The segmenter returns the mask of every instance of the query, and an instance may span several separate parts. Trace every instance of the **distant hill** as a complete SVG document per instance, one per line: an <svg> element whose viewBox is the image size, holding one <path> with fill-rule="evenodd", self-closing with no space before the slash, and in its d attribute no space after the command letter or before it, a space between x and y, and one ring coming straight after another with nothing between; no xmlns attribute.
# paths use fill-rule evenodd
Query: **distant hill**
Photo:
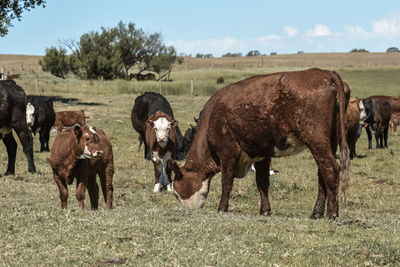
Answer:
<svg viewBox="0 0 400 267"><path fill-rule="evenodd" d="M180 65L176 64L174 69L185 69L189 70L198 69L233 69L256 68L260 68L289 67L294 68L317 67L333 69L338 68L369 68L392 67L400 67L400 53L306 53L302 54L290 54L247 57L232 57L210 58L203 58L185 57L183 64ZM5 72L11 73L32 72L41 72L39 61L43 56L16 55L0 55L0 69L3 68Z"/></svg>

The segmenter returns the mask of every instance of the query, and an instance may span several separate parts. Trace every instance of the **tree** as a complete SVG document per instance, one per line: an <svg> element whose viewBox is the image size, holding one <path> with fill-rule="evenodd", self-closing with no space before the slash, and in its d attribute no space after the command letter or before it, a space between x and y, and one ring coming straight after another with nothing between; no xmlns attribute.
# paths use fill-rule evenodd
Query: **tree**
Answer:
<svg viewBox="0 0 400 267"><path fill-rule="evenodd" d="M41 6L45 7L46 0L0 0L0 37L7 35L9 27L13 27L12 20L17 19L20 21L22 16L22 12L25 10L29 11L37 6Z"/></svg>
<svg viewBox="0 0 400 267"><path fill-rule="evenodd" d="M356 49L353 49L349 52L354 53L368 53L369 51L363 48L358 49L354 48Z"/></svg>
<svg viewBox="0 0 400 267"><path fill-rule="evenodd" d="M256 56L260 56L261 55L259 51L257 50L252 50L248 52L246 56L247 57Z"/></svg>
<svg viewBox="0 0 400 267"><path fill-rule="evenodd" d="M49 71L52 75L65 79L65 77L68 73L70 69L69 66L69 62L66 50L62 48L56 49L58 48L52 47L48 49L46 49L46 55L43 59L39 61L39 63L44 71Z"/></svg>
<svg viewBox="0 0 400 267"><path fill-rule="evenodd" d="M391 47L387 49L386 52L387 53L400 52L400 50L396 47Z"/></svg>
<svg viewBox="0 0 400 267"><path fill-rule="evenodd" d="M155 72L159 75L158 81L162 79L167 75L166 80L169 81L170 79L170 74L172 70L172 68L177 58L175 48L172 46L167 47L163 46L160 52L157 56L153 58L153 60L151 64L151 70Z"/></svg>

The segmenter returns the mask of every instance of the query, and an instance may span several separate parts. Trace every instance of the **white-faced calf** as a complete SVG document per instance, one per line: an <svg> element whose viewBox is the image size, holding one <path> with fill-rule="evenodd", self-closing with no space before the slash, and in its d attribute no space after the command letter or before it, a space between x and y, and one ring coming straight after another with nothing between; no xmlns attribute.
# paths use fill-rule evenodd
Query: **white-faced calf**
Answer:
<svg viewBox="0 0 400 267"><path fill-rule="evenodd" d="M177 143L176 132L176 127L178 122L163 112L158 111L151 115L146 122L145 137L150 150L151 159L154 165L155 179L154 192L159 192L162 186L166 187L168 191L171 191L171 171L175 171L179 168L175 161Z"/></svg>
<svg viewBox="0 0 400 267"><path fill-rule="evenodd" d="M77 180L76 197L79 203L79 206L82 210L84 207L85 189L88 183L89 167L89 159L93 159L100 158L103 153L102 149L99 143L99 138L95 128L84 126L83 127L75 126L73 130L58 133L51 149L50 162L53 172L53 176L59 189L61 204L61 208L66 208L67 206L68 191L67 184L71 185L76 177Z"/></svg>

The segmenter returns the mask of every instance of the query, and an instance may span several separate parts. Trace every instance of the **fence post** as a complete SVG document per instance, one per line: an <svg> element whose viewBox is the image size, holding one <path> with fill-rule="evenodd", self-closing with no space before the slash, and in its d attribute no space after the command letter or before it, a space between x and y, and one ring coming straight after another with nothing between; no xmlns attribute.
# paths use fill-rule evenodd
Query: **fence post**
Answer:
<svg viewBox="0 0 400 267"><path fill-rule="evenodd" d="M193 96L194 90L194 83L192 78L191 80L191 96Z"/></svg>
<svg viewBox="0 0 400 267"><path fill-rule="evenodd" d="M39 89L38 91L39 84L39 80L38 73L35 73L36 79L35 84L35 88L36 94L39 94Z"/></svg>

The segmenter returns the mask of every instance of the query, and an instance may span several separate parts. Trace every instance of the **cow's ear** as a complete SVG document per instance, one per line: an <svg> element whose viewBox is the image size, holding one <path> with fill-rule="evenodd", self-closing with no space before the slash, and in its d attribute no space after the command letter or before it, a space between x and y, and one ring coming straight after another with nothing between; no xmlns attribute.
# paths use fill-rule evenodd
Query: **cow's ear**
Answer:
<svg viewBox="0 0 400 267"><path fill-rule="evenodd" d="M154 122L152 120L148 120L144 123L146 124L153 128L154 126Z"/></svg>
<svg viewBox="0 0 400 267"><path fill-rule="evenodd" d="M78 140L78 143L82 135L82 131L80 126L76 125L74 128L74 132Z"/></svg>
<svg viewBox="0 0 400 267"><path fill-rule="evenodd" d="M175 128L178 124L178 121L174 120L171 122L171 128Z"/></svg>

